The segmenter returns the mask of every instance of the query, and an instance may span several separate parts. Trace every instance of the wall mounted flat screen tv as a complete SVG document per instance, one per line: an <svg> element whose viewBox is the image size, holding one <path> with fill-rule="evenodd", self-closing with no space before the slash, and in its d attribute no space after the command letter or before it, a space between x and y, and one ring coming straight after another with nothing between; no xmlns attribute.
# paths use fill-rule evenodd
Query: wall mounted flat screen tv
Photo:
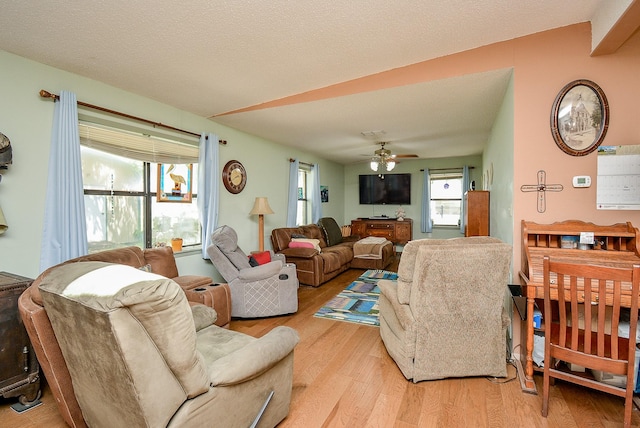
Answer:
<svg viewBox="0 0 640 428"><path fill-rule="evenodd" d="M381 175L377 174L365 175L359 175L359 196L360 204L385 204L410 205L411 201L411 173L403 173L401 174L387 174Z"/></svg>

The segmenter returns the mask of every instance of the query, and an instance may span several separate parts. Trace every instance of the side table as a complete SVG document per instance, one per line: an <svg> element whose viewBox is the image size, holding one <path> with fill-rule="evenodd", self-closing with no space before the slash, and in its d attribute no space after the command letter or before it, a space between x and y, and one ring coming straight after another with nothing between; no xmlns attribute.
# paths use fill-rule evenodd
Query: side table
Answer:
<svg viewBox="0 0 640 428"><path fill-rule="evenodd" d="M0 395L6 398L13 397L18 397L21 404L28 406L38 400L41 394L39 370L39 365L30 341L18 310L18 298L26 288L30 286L33 280L6 272L0 272L0 340L2 344L0 348Z"/></svg>

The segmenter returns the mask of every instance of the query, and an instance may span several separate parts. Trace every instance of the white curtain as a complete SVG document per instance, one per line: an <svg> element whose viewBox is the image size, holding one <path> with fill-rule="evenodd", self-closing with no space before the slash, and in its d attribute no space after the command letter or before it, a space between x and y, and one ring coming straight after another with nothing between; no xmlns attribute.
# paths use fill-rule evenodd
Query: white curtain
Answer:
<svg viewBox="0 0 640 428"><path fill-rule="evenodd" d="M297 215L298 193L298 174L299 162L296 158L296 160L290 162L289 177L288 201L287 212L287 227L296 227Z"/></svg>
<svg viewBox="0 0 640 428"><path fill-rule="evenodd" d="M206 134L203 133L200 138L199 146L197 203L202 233L201 241L202 243L202 258L209 259L207 248L211 243L211 235L217 226L219 213L219 188L218 184L219 170L219 149L218 136L210 133Z"/></svg>
<svg viewBox="0 0 640 428"><path fill-rule="evenodd" d="M430 174L428 169L425 169L423 175L422 201L421 222L421 233L432 233L432 224L430 216Z"/></svg>
<svg viewBox="0 0 640 428"><path fill-rule="evenodd" d="M61 91L59 100L55 103L48 171L47 189L46 193L40 262L41 271L64 261L87 254L88 249L80 145L78 126L77 100L75 94L67 91Z"/></svg>
<svg viewBox="0 0 640 428"><path fill-rule="evenodd" d="M312 222L317 223L322 216L322 212L321 197L319 164L313 164L312 179L311 199L312 207Z"/></svg>
<svg viewBox="0 0 640 428"><path fill-rule="evenodd" d="M466 221L465 222L466 216L467 208L464 197L464 193L468 190L470 185L469 178L469 168L466 164L463 168L462 181L462 207L460 217L460 231L463 235L465 233Z"/></svg>

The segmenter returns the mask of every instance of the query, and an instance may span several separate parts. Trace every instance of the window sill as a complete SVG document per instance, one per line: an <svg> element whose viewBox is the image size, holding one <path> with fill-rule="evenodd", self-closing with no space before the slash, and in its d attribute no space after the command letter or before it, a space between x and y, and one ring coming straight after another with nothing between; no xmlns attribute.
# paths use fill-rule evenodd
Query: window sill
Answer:
<svg viewBox="0 0 640 428"><path fill-rule="evenodd" d="M178 257L177 258L201 253L202 249L202 248L201 244L197 246L192 246L185 248L178 252L174 252L174 257Z"/></svg>

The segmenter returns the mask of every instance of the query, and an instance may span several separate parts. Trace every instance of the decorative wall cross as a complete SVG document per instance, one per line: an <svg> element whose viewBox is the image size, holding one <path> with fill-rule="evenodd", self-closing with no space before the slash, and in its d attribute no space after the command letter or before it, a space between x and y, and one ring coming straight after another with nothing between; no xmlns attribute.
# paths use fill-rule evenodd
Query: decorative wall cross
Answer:
<svg viewBox="0 0 640 428"><path fill-rule="evenodd" d="M535 191L538 193L537 198L537 210L540 214L546 211L545 191L559 192L563 190L563 186L560 184L546 184L546 172L543 170L539 170L537 173L538 182L537 185L521 185L521 192L531 192Z"/></svg>

